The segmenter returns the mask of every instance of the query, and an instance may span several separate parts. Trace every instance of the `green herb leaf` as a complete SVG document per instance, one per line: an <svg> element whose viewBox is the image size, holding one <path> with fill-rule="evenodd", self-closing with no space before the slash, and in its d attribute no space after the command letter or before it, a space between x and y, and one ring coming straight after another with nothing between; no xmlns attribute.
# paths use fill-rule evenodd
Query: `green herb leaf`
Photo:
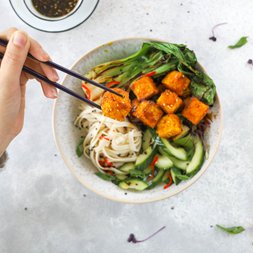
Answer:
<svg viewBox="0 0 253 253"><path fill-rule="evenodd" d="M99 171L95 173L97 176L104 180L109 181L116 180L116 177L115 176L106 174Z"/></svg>
<svg viewBox="0 0 253 253"><path fill-rule="evenodd" d="M183 181L185 180L189 180L187 179L191 178L187 175L182 174L182 171L179 169L174 167L174 168L171 169L174 173L177 178Z"/></svg>
<svg viewBox="0 0 253 253"><path fill-rule="evenodd" d="M241 226L229 227L227 228L217 224L216 226L220 229L230 234L238 234L244 231L245 229Z"/></svg>
<svg viewBox="0 0 253 253"><path fill-rule="evenodd" d="M78 157L81 157L83 154L83 144L84 138L81 138L76 148L76 153Z"/></svg>
<svg viewBox="0 0 253 253"><path fill-rule="evenodd" d="M228 48L232 49L239 48L243 46L248 42L247 38L249 37L245 36L243 37L241 37L237 43L233 45L228 46Z"/></svg>

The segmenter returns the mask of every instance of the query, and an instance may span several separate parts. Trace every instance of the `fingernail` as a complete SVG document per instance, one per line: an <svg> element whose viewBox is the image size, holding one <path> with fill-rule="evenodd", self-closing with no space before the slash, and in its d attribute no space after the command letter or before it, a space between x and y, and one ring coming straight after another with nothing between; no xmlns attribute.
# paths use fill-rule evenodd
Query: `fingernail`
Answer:
<svg viewBox="0 0 253 253"><path fill-rule="evenodd" d="M54 82L55 80L55 82L59 80L59 77L56 71L54 70L53 69L52 76Z"/></svg>
<svg viewBox="0 0 253 253"><path fill-rule="evenodd" d="M49 54L45 51L44 50L42 47L41 51L42 49L42 56L44 61L49 61L50 59L50 58Z"/></svg>
<svg viewBox="0 0 253 253"><path fill-rule="evenodd" d="M51 98L57 98L58 96L58 94L56 90L54 89L52 89L51 92Z"/></svg>
<svg viewBox="0 0 253 253"><path fill-rule="evenodd" d="M25 46L27 42L27 36L23 33L19 31L16 31L14 34L13 39L13 43L14 45L19 47L21 48L25 47Z"/></svg>

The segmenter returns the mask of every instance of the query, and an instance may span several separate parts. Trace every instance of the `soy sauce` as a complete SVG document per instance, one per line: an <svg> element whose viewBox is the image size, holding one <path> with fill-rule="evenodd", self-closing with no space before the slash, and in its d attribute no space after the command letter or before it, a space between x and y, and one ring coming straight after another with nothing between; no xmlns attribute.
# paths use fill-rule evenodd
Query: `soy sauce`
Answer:
<svg viewBox="0 0 253 253"><path fill-rule="evenodd" d="M35 9L41 14L48 17L52 18L56 18L64 16L71 12L75 7L79 0L32 0L32 3Z"/></svg>

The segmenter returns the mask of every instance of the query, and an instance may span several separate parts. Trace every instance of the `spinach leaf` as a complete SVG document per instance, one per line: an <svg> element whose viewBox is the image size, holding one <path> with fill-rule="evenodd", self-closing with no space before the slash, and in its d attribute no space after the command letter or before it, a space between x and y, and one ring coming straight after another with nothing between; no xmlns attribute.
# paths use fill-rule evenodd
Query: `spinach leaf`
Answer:
<svg viewBox="0 0 253 253"><path fill-rule="evenodd" d="M228 227L228 228L222 226L217 224L216 226L220 229L230 234L238 234L244 231L245 229L241 226Z"/></svg>
<svg viewBox="0 0 253 253"><path fill-rule="evenodd" d="M167 54L171 54L178 60L177 69L179 71L191 78L191 83L190 87L192 94L202 100L209 105L213 105L216 92L216 88L214 83L212 79L206 74L196 69L197 59L195 53L187 48L185 45L179 45L170 43L154 42L148 42L151 46L159 50L163 51Z"/></svg>
<svg viewBox="0 0 253 253"><path fill-rule="evenodd" d="M243 37L242 37L238 40L236 44L228 46L228 48L232 49L239 48L243 46L248 42L247 39L249 37L245 36Z"/></svg>
<svg viewBox="0 0 253 253"><path fill-rule="evenodd" d="M76 148L76 153L78 157L81 157L83 154L83 143L84 139L85 138L81 137L79 142L78 143L77 147Z"/></svg>

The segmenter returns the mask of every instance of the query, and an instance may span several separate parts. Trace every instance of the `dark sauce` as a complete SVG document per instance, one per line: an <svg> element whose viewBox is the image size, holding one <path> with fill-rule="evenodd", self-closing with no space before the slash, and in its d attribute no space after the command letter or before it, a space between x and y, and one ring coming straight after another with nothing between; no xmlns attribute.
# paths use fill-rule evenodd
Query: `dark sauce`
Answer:
<svg viewBox="0 0 253 253"><path fill-rule="evenodd" d="M79 0L32 0L32 3L35 9L41 14L48 17L55 18L64 16L71 12L75 7Z"/></svg>

